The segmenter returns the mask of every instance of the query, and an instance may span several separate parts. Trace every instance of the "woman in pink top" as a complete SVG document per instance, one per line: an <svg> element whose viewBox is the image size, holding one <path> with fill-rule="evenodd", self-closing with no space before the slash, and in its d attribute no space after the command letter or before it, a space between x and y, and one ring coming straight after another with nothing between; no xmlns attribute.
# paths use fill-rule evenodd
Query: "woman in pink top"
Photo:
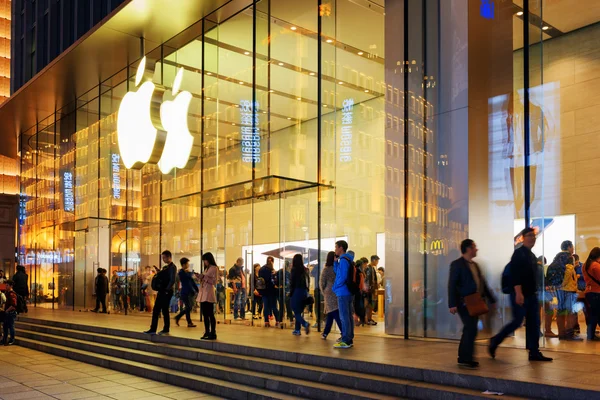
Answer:
<svg viewBox="0 0 600 400"><path fill-rule="evenodd" d="M216 302L216 291L215 286L218 274L218 267L216 266L216 262L212 253L208 252L202 256L204 271L200 276L201 282L199 293L197 299L201 306L201 311L204 319L205 329L205 334L200 338L204 340L217 340L216 329L216 320L214 312L214 305Z"/></svg>

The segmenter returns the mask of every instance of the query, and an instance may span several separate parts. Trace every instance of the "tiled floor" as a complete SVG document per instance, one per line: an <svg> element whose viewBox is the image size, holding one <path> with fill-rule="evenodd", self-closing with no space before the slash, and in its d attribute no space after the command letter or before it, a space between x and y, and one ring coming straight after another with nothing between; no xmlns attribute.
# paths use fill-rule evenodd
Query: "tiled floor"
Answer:
<svg viewBox="0 0 600 400"><path fill-rule="evenodd" d="M327 341L322 340L317 332L299 337L292 336L290 330L269 329L227 324L217 324L218 341L257 347L261 347L348 359L369 361L393 365L408 366L478 375L494 378L502 378L533 382L539 382L571 387L578 387L600 391L600 381L598 377L600 370L600 359L596 350L597 343L589 343L590 352L585 352L584 343L578 348L579 353L560 351L544 351L556 360L551 363L529 363L526 350L517 348L503 347L498 350L496 360L492 360L487 354L484 341L477 348L481 368L475 371L460 369L456 363L458 342L453 341L429 340L403 340L396 337L359 336L355 337L355 348L343 351L331 348L337 335L333 333ZM28 317L97 326L111 327L139 332L148 329L150 321L148 315L106 315L87 312L59 311L39 309L30 309ZM179 328L171 321L171 335L198 339L204 331L199 321L197 328L188 328L184 322ZM162 330L162 320L158 328Z"/></svg>
<svg viewBox="0 0 600 400"><path fill-rule="evenodd" d="M147 400L162 400L175 399L179 400L194 399L208 400L217 398L197 392L114 371L16 346L0 348L3 360L0 369L0 399L7 400L28 400L49 399L72 400L78 399L95 400L103 399L130 400L140 399Z"/></svg>

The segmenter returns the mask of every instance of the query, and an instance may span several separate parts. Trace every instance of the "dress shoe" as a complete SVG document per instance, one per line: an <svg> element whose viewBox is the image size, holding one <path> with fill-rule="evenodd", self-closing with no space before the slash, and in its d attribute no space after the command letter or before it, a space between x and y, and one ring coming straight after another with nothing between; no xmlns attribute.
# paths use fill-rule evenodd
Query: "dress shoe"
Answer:
<svg viewBox="0 0 600 400"><path fill-rule="evenodd" d="M177 326L180 326L179 322L180 320L180 318L176 317L175 318L175 322Z"/></svg>
<svg viewBox="0 0 600 400"><path fill-rule="evenodd" d="M479 362L471 360L472 361L461 360L459 357L458 362L458 364L461 366L471 368L478 368L479 366Z"/></svg>
<svg viewBox="0 0 600 400"><path fill-rule="evenodd" d="M495 345L490 339L490 342L488 346L488 352L493 360L494 358L495 360L497 345Z"/></svg>
<svg viewBox="0 0 600 400"><path fill-rule="evenodd" d="M207 340L217 340L217 336L216 333L212 333L208 336Z"/></svg>
<svg viewBox="0 0 600 400"><path fill-rule="evenodd" d="M169 335L169 331L163 330L157 333L157 334L161 336Z"/></svg>
<svg viewBox="0 0 600 400"><path fill-rule="evenodd" d="M529 355L529 361L548 362L554 361L553 360L553 359L549 357L545 357L541 352L539 352L532 354L531 352Z"/></svg>
<svg viewBox="0 0 600 400"><path fill-rule="evenodd" d="M201 340L207 340L209 338L210 334L210 332L209 334L208 332L204 334L201 338Z"/></svg>
<svg viewBox="0 0 600 400"><path fill-rule="evenodd" d="M156 333L156 331L152 330L147 330L149 331L144 331L143 333L151 335L155 335Z"/></svg>
<svg viewBox="0 0 600 400"><path fill-rule="evenodd" d="M188 328L193 328L198 326L192 323L188 323Z"/></svg>

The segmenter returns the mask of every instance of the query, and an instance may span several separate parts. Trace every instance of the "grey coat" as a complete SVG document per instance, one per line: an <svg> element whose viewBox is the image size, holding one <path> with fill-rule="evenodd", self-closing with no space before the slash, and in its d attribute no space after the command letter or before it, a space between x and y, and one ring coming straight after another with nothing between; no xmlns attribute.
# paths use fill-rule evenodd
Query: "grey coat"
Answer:
<svg viewBox="0 0 600 400"><path fill-rule="evenodd" d="M325 313L329 313L338 310L338 302L336 294L333 291L333 286L335 281L336 275L333 267L324 267L321 274L320 283L320 290L324 297L325 303Z"/></svg>

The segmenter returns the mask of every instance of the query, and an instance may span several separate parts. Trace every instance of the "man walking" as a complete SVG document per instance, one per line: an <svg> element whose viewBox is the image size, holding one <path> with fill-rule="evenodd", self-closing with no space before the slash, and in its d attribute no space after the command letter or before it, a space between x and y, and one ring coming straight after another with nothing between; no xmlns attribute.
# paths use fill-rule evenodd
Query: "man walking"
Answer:
<svg viewBox="0 0 600 400"><path fill-rule="evenodd" d="M495 358L497 348L505 338L521 326L526 318L526 347L529 351L529 361L552 361L552 358L543 356L539 349L540 323L539 306L537 294L537 259L531 250L536 242L536 235L533 228L527 227L520 233L523 238L523 245L514 251L509 266L509 274L513 290L510 294L510 298L512 309L513 320L508 324L495 336L491 338L488 349L491 357Z"/></svg>
<svg viewBox="0 0 600 400"><path fill-rule="evenodd" d="M108 293L109 289L109 284L108 279L106 275L106 270L102 268L97 269L98 274L95 280L96 300L96 306L93 312L99 312L100 306L102 304L102 309L101 313L107 313L106 301L106 297Z"/></svg>
<svg viewBox="0 0 600 400"><path fill-rule="evenodd" d="M153 310L151 326L149 330L143 333L154 335L157 331L159 314L160 315L162 311L164 326L162 331L158 332L159 335L165 335L169 334L170 328L170 320L169 307L171 299L173 295L173 288L175 281L177 270L177 268L172 261L172 255L170 251L166 250L162 252L162 261L166 264L159 272L158 270L152 281L151 286L157 293L156 301Z"/></svg>
<svg viewBox="0 0 600 400"><path fill-rule="evenodd" d="M21 265L17 265L17 272L13 275L14 291L25 300L25 308L24 312L26 313L28 312L26 303L29 298L29 289L28 276L25 271L25 267Z"/></svg>
<svg viewBox="0 0 600 400"><path fill-rule="evenodd" d="M376 255L372 255L370 264L365 267L365 282L367 286L368 291L365 297L366 319L367 325L378 325L373 319L373 314L374 310L377 300L377 292L378 288L377 277L377 268L380 258Z"/></svg>
<svg viewBox="0 0 600 400"><path fill-rule="evenodd" d="M450 268L450 272L448 286L448 304L450 313L454 315L458 313L463 324L463 330L458 351L458 364L472 368L478 367L479 363L473 359L474 350L474 346L478 330L479 317L470 315L464 301L464 298L475 293L479 293L483 299L487 299L490 303L495 304L496 300L485 279L479 267L473 260L476 256L478 250L474 241L470 239L466 239L461 244L461 249L462 257L452 262Z"/></svg>
<svg viewBox="0 0 600 400"><path fill-rule="evenodd" d="M333 348L346 349L353 347L354 329L354 323L352 313L352 308L354 297L347 285L348 280L352 280L354 271L353 266L353 255L348 253L348 242L341 240L335 243L335 248L336 260L334 264L334 269L336 276L333 287L333 291L336 295L338 299L338 307L342 324L342 338L340 342L335 344Z"/></svg>

